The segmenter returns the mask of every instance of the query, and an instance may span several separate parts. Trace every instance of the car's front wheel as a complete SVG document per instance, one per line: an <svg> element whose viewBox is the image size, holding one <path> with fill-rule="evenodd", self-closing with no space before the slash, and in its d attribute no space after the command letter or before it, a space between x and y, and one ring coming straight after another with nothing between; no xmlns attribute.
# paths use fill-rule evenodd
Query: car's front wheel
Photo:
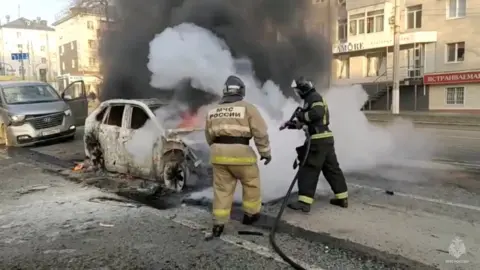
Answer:
<svg viewBox="0 0 480 270"><path fill-rule="evenodd" d="M181 163L173 162L168 162L165 166L163 172L163 176L166 188L173 190L177 192L182 192L187 187L189 176L189 171L188 167L185 162Z"/></svg>
<svg viewBox="0 0 480 270"><path fill-rule="evenodd" d="M69 142L70 141L74 141L75 139L75 134L74 134L72 135L71 135L65 138L65 141Z"/></svg>

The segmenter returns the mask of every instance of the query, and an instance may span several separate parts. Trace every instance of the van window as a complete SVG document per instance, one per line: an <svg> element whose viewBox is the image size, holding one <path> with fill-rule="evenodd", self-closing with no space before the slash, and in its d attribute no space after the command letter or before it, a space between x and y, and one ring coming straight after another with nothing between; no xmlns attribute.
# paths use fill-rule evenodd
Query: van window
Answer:
<svg viewBox="0 0 480 270"><path fill-rule="evenodd" d="M36 103L57 101L61 99L60 98L56 91L51 86L47 85L18 85L20 86L5 87L1 90L7 104L31 104Z"/></svg>
<svg viewBox="0 0 480 270"><path fill-rule="evenodd" d="M121 127L122 123L124 108L125 110L125 105L117 105L111 107L107 118L105 122L106 125L116 126Z"/></svg>

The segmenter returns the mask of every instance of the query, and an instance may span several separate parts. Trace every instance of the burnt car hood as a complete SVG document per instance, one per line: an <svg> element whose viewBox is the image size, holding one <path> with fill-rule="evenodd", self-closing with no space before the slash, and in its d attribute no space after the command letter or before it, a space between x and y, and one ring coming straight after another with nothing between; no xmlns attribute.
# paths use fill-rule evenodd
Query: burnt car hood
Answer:
<svg viewBox="0 0 480 270"><path fill-rule="evenodd" d="M58 100L60 101L46 102L26 104L12 104L7 107L8 112L13 115L33 115L46 114L57 113L62 112L69 109L69 106L62 100Z"/></svg>

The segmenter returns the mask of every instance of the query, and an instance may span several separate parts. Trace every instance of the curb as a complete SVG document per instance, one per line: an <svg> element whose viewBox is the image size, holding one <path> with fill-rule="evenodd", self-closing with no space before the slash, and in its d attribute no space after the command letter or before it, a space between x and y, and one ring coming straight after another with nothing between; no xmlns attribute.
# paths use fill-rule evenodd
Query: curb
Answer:
<svg viewBox="0 0 480 270"><path fill-rule="evenodd" d="M408 118L406 119L412 120L413 124L428 125L448 126L454 126L473 127L479 127L480 129L480 123L472 123L452 122L448 122L428 121L424 121ZM368 118L367 116L368 121L373 122L391 122L393 119Z"/></svg>

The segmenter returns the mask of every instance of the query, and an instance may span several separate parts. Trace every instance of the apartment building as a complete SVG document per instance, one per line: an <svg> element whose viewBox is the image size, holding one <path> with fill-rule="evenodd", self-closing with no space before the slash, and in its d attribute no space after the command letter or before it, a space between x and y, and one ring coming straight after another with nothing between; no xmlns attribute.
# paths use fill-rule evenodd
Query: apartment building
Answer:
<svg viewBox="0 0 480 270"><path fill-rule="evenodd" d="M34 20L30 20L25 18L19 18L10 22L7 16L7 22L0 26L0 76L16 79L51 81L57 76L58 70L57 60L55 30L47 25L47 21L40 18ZM26 59L19 59L16 55L20 53L28 55Z"/></svg>
<svg viewBox="0 0 480 270"><path fill-rule="evenodd" d="M99 43L105 19L102 12L98 10L83 8L72 8L65 12L60 17L53 25L55 27L57 35L57 48L59 56L59 68L60 72L59 81L59 89L63 88L73 81L82 80L86 83L87 93L93 92L98 94L99 87L102 81L102 77L100 72L99 51Z"/></svg>
<svg viewBox="0 0 480 270"><path fill-rule="evenodd" d="M480 8L480 2L471 0L398 0L401 12L400 23L400 52L399 56L400 76L400 111L423 110L450 111L463 111L480 110L480 59L475 24L480 22L480 17L476 16L474 10ZM371 97L364 108L374 110L389 110L391 105L391 91L393 83L393 45L395 13L395 0L384 1L378 0L362 0L350 1L346 0L347 17L337 19L337 41L332 48L335 68L333 76L337 85L362 84Z"/></svg>

